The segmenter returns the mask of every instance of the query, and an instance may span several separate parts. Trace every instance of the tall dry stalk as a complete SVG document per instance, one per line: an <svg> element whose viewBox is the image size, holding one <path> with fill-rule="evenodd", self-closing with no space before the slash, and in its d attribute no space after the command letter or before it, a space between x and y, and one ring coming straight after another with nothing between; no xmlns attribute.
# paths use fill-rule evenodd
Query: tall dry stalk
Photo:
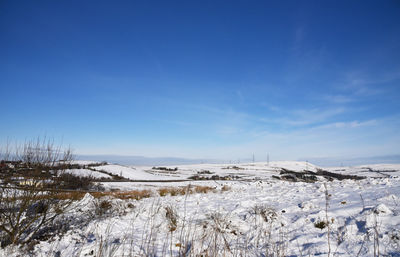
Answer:
<svg viewBox="0 0 400 257"><path fill-rule="evenodd" d="M328 215L329 203L330 199L330 195L328 191L328 187L326 183L324 183L325 193L325 216L327 228L328 232L327 231L328 249L328 257L330 257L331 251L330 234L331 234L330 221Z"/></svg>

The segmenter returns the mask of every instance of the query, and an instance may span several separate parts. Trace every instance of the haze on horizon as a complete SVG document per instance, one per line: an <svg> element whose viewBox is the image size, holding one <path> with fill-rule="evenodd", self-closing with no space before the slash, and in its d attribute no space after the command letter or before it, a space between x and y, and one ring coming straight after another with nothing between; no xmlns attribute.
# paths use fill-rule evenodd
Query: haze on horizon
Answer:
<svg viewBox="0 0 400 257"><path fill-rule="evenodd" d="M267 152L276 159L323 158L349 158L400 154L400 3L396 1L235 1L0 1L0 91L2 112L0 124L0 146L9 141L21 141L43 135L72 146L76 153L89 155L104 154L157 157L161 156L205 159L227 159L250 158L253 153L257 160L265 160Z"/></svg>

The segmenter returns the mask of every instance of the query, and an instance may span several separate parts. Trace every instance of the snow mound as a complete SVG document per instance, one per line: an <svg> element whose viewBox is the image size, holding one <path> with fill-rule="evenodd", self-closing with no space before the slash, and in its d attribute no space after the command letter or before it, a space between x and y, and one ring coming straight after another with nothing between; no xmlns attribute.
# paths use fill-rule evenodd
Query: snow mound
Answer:
<svg viewBox="0 0 400 257"><path fill-rule="evenodd" d="M120 165L105 165L96 167L93 168L99 171L104 171L114 175L116 175L133 180L167 180L171 179L170 177L151 174L142 169L133 167L128 167Z"/></svg>
<svg viewBox="0 0 400 257"><path fill-rule="evenodd" d="M394 213L384 204L381 204L377 205L377 206L373 208L373 212L376 214L388 215Z"/></svg>
<svg viewBox="0 0 400 257"><path fill-rule="evenodd" d="M95 199L91 194L87 193L86 193L84 197L77 203L75 209L82 212L86 212L92 210L95 206Z"/></svg>
<svg viewBox="0 0 400 257"><path fill-rule="evenodd" d="M305 211L307 211L315 208L315 207L312 202L306 201L308 202L301 202L299 205L299 207Z"/></svg>
<svg viewBox="0 0 400 257"><path fill-rule="evenodd" d="M64 172L67 173L78 176L83 177L93 177L97 179L102 178L112 178L110 175L96 171L85 169L69 169Z"/></svg>

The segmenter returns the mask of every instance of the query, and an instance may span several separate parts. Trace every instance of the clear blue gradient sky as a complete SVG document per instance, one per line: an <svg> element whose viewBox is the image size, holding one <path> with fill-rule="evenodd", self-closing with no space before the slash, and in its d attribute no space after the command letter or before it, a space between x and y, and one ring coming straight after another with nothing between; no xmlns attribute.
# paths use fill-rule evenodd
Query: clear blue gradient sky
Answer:
<svg viewBox="0 0 400 257"><path fill-rule="evenodd" d="M42 1L0 1L0 144L10 141L19 141L45 135L71 145L77 153L238 159L249 158L254 152L257 160L265 160L267 151L273 159L295 159L305 157L349 157L400 154L400 1Z"/></svg>

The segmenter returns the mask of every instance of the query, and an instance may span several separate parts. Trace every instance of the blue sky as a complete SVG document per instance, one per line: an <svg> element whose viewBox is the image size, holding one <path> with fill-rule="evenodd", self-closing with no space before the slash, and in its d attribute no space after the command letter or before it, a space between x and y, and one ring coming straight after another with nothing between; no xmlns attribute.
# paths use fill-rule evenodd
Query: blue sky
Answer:
<svg viewBox="0 0 400 257"><path fill-rule="evenodd" d="M254 153L257 160L265 160L267 151L273 159L295 159L307 157L349 157L400 154L400 3L396 1L107 1L0 1L0 93L1 101L0 144L8 141L19 141L45 135L71 145L77 154L106 154L236 159L249 157Z"/></svg>

